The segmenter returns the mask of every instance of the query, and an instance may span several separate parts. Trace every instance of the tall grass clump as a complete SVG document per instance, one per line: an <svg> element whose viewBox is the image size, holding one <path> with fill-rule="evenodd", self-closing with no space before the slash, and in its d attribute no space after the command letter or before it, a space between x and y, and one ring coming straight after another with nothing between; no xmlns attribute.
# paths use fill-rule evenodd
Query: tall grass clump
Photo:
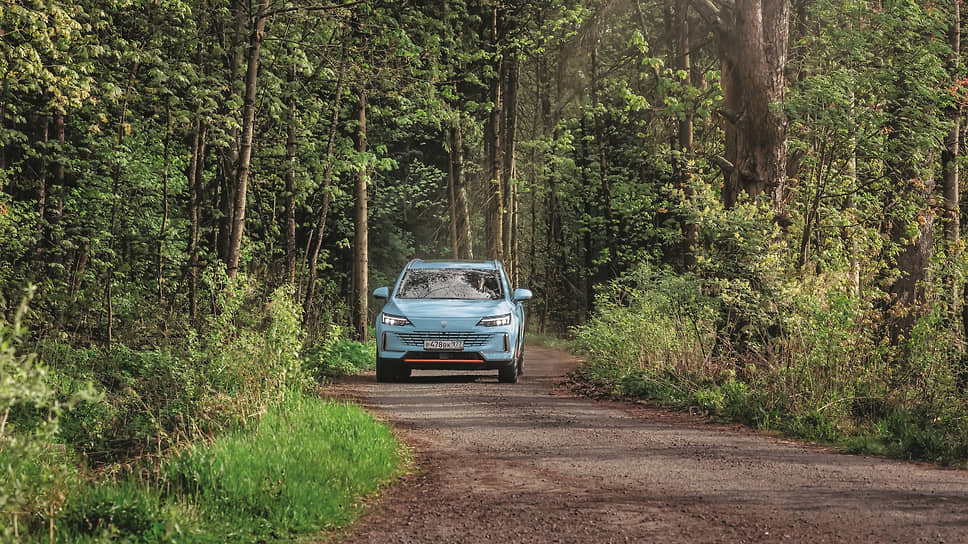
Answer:
<svg viewBox="0 0 968 544"><path fill-rule="evenodd" d="M398 444L386 426L377 424L357 407L296 394L273 406L261 417L253 432L239 432L219 438L210 444L194 446L176 455L168 467L169 480L176 484L176 493L187 498L204 523L219 528L227 541L242 541L272 533L304 533L339 526L349 521L359 509L360 497L372 493L394 473L399 461Z"/></svg>
<svg viewBox="0 0 968 544"><path fill-rule="evenodd" d="M575 329L574 346L594 363L584 368L585 378L600 386L613 386L616 393L661 400L684 399L687 393L677 377L696 377L715 374L717 369L707 367L714 361L709 357L715 338L707 314L704 298L690 278L658 273L648 266L642 266L632 273L610 284L597 295L597 313L584 325ZM650 288L659 281L659 288Z"/></svg>

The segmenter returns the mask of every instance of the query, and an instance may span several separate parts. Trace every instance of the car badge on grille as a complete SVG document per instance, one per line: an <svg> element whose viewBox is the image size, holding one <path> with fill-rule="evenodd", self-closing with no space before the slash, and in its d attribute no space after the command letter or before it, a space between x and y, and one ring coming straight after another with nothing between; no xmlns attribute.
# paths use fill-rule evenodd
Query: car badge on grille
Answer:
<svg viewBox="0 0 968 544"><path fill-rule="evenodd" d="M441 327L444 329L448 328L447 327L447 322L445 321L441 321Z"/></svg>

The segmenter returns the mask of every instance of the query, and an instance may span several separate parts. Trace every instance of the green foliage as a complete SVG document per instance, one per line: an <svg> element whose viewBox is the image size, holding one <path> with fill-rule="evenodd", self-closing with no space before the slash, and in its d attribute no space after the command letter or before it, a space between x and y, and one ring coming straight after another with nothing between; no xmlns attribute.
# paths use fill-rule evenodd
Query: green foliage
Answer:
<svg viewBox="0 0 968 544"><path fill-rule="evenodd" d="M376 360L376 349L375 340L370 340L365 344L346 338L341 327L332 326L329 332L323 340L305 350L304 355L304 366L309 375L316 379L323 379L336 376L357 374L373 368Z"/></svg>
<svg viewBox="0 0 968 544"><path fill-rule="evenodd" d="M61 541L118 541L151 544L184 541L188 535L181 534L180 524L184 524L187 512L164 499L158 490L148 488L131 478L125 478L117 482L107 482L85 486L71 496L64 510L57 518Z"/></svg>
<svg viewBox="0 0 968 544"><path fill-rule="evenodd" d="M358 497L371 493L394 473L400 461L397 443L386 426L377 424L358 408L297 395L268 408L252 432L241 432L220 438L209 445L195 446L175 456L167 470L171 481L176 483L175 493L186 497L203 523L208 524L227 541L251 541L268 534L302 533L340 526L351 520L359 508Z"/></svg>
<svg viewBox="0 0 968 544"><path fill-rule="evenodd" d="M698 408L710 414L803 438L841 444L846 449L945 462L964 460L968 445L964 432L968 418L968 400L959 382L965 371L955 354L957 345L938 311L919 320L903 352L891 345L882 330L880 310L837 285L829 286L816 280L783 288L788 298L774 302L776 314L784 316L781 327L764 341L746 342L738 350L730 328L723 330L722 308L735 308L735 299L721 300L731 292L718 289L719 282L641 268L602 290L596 316L575 331L574 345L589 361L579 372L579 377L614 394Z"/></svg>
<svg viewBox="0 0 968 544"><path fill-rule="evenodd" d="M3 477L0 481L0 536L10 538L16 531L18 524L23 532L47 519L59 508L69 487L74 484L77 470L63 448L56 443L59 416L63 411L84 398L91 398L86 390L72 395L64 403L57 399L56 392L48 382L48 372L33 353L22 354L22 343L25 331L22 320L27 309L27 298L17 309L12 324L0 319L0 473Z"/></svg>

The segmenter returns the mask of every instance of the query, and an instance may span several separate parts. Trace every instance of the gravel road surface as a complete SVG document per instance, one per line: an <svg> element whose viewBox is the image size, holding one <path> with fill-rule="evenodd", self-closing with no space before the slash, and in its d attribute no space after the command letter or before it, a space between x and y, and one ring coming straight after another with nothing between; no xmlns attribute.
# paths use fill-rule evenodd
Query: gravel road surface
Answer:
<svg viewBox="0 0 968 544"><path fill-rule="evenodd" d="M699 543L783 542L968 543L968 471L834 453L817 447L755 434L737 426L714 425L688 415L623 403L599 402L573 396L560 383L578 361L561 351L531 346L525 360L525 374L517 384L499 384L492 373L453 374L418 371L409 383L376 383L373 374L349 378L332 386L333 394L354 398L394 426L400 438L412 446L420 470L386 492L340 540L349 543L462 543L525 542L599 543L612 542Z"/></svg>

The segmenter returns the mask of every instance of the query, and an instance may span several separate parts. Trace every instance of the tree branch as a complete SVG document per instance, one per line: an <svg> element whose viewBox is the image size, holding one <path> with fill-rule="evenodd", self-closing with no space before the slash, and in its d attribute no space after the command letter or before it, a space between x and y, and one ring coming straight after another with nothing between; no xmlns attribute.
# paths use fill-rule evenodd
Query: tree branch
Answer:
<svg viewBox="0 0 968 544"><path fill-rule="evenodd" d="M306 12L332 10L352 8L364 3L365 0L358 0L358 1L341 4L310 6L298 6L281 8L266 12L265 17L270 18L276 15L298 11L308 11Z"/></svg>
<svg viewBox="0 0 968 544"><path fill-rule="evenodd" d="M690 4L699 14L699 15L709 23L717 27L722 27L725 23L724 19L722 15L723 10L731 10L733 7L733 0L690 0Z"/></svg>
<svg viewBox="0 0 968 544"><path fill-rule="evenodd" d="M720 167L727 176L735 169L735 165L730 161L724 157L720 155L713 155L709 157L710 161Z"/></svg>

